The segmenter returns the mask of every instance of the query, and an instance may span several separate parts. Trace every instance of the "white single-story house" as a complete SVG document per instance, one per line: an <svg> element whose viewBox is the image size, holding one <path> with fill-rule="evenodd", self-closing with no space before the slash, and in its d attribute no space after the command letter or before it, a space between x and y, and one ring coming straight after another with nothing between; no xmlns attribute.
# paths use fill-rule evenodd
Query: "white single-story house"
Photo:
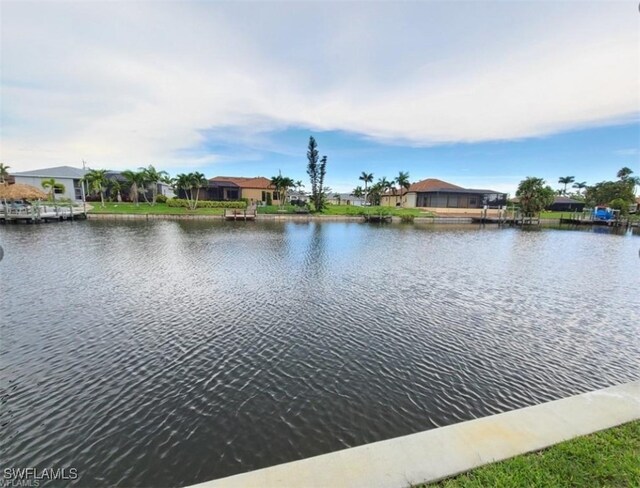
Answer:
<svg viewBox="0 0 640 488"><path fill-rule="evenodd" d="M351 194L347 193L342 193L338 194L334 193L328 193L326 200L327 203L337 205L343 205L364 206L364 197L356 197Z"/></svg>
<svg viewBox="0 0 640 488"><path fill-rule="evenodd" d="M82 201L81 179L86 175L86 170L69 166L54 167L28 171L12 173L16 183L27 184L47 192L42 186L42 182L53 178L56 182L64 185L64 191L56 190L56 198L62 198L71 200Z"/></svg>

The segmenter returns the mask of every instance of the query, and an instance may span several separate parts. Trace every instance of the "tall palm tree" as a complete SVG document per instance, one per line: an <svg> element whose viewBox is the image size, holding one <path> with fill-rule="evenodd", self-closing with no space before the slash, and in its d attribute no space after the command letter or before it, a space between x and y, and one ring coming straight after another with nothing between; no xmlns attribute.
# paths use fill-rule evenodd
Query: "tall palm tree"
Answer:
<svg viewBox="0 0 640 488"><path fill-rule="evenodd" d="M0 163L0 184L5 182L8 179L9 175L8 170L10 167L4 164L5 163Z"/></svg>
<svg viewBox="0 0 640 488"><path fill-rule="evenodd" d="M400 171L398 175L395 179L395 183L397 183L399 188L400 203L402 204L402 189L408 189L410 185L409 177L409 173ZM397 203L397 199L396 197L396 201Z"/></svg>
<svg viewBox="0 0 640 488"><path fill-rule="evenodd" d="M566 194L566 189L568 184L572 183L576 180L574 176L567 176L563 177L560 177L557 183L564 184L563 193L564 194Z"/></svg>
<svg viewBox="0 0 640 488"><path fill-rule="evenodd" d="M104 191L107 184L108 180L106 176L107 171L106 169L96 170L92 169L87 172L83 178L83 180L87 181L91 190L95 192L99 193L101 200L101 207L104 208Z"/></svg>
<svg viewBox="0 0 640 488"><path fill-rule="evenodd" d="M368 184L373 182L374 174L372 173L367 173L363 171L359 177L359 181L360 180L364 182L364 194L365 202L367 201L368 189Z"/></svg>
<svg viewBox="0 0 640 488"><path fill-rule="evenodd" d="M189 179L192 192L191 191L192 196L193 206L192 210L196 210L200 193L200 189L207 186L208 182L204 174L199 172L194 172L189 174ZM195 198L193 198L193 190L195 190Z"/></svg>
<svg viewBox="0 0 640 488"><path fill-rule="evenodd" d="M55 192L57 191L63 193L65 192L65 187L62 183L56 182L55 178L51 178L42 181L41 184L44 189L49 189L49 198L51 201L55 201Z"/></svg>
<svg viewBox="0 0 640 488"><path fill-rule="evenodd" d="M129 188L129 198L137 207L139 204L139 189L142 184L143 178L141 172L137 172L130 170L126 170L121 173L126 180L128 184Z"/></svg>
<svg viewBox="0 0 640 488"><path fill-rule="evenodd" d="M139 168L141 173L143 174L144 186L151 185L152 193L152 200L151 205L154 206L156 202L157 194L157 188L158 184L162 182L163 178L168 177L168 173L165 171L157 171L153 165L150 165L146 168ZM149 203L145 191L144 196L147 203Z"/></svg>
<svg viewBox="0 0 640 488"><path fill-rule="evenodd" d="M579 191L576 193L581 194L581 190L585 189L588 186L586 181L582 181L584 182L577 182L572 185L572 187L577 189Z"/></svg>

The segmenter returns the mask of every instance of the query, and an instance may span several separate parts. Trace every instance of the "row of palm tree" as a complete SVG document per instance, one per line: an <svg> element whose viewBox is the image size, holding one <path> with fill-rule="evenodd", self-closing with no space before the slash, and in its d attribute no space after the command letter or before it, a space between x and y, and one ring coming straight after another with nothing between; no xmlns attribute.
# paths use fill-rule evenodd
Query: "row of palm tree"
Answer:
<svg viewBox="0 0 640 488"><path fill-rule="evenodd" d="M575 183L571 186L579 191L576 192L580 195L582 190L588 186L586 181L580 182L575 182L575 176L564 176L558 178L558 183L564 185L563 189L558 190L557 193L560 195L567 195L567 184Z"/></svg>
<svg viewBox="0 0 640 488"><path fill-rule="evenodd" d="M396 198L396 203L402 196L402 190L410 188L409 172L400 171L397 177L392 180L387 180L386 177L379 178L377 182L370 187L368 185L373 182L374 174L372 173L362 172L358 179L364 182L364 189L359 185L352 191L352 195L359 198L364 196L365 202L378 205L383 194L393 193Z"/></svg>
<svg viewBox="0 0 640 488"><path fill-rule="evenodd" d="M129 199L137 206L139 205L139 196L141 192L145 202L153 206L156 202L158 194L157 188L159 183L164 183L171 184L172 181L166 171L158 171L152 164L147 167L140 167L138 171L128 170L122 171L121 175L125 178L128 188ZM88 184L89 191L100 196L101 202L101 206L104 207L104 199L107 188L113 196L114 193L118 201L122 201L122 186L118 180L114 178L108 178L106 169L90 169L82 179ZM148 196L149 190L151 191L151 202Z"/></svg>
<svg viewBox="0 0 640 488"><path fill-rule="evenodd" d="M182 173L177 175L175 179L172 180L173 184L176 189L183 190L190 210L195 210L197 207L200 194L200 189L206 186L208 182L204 174L199 172L193 172L186 174Z"/></svg>

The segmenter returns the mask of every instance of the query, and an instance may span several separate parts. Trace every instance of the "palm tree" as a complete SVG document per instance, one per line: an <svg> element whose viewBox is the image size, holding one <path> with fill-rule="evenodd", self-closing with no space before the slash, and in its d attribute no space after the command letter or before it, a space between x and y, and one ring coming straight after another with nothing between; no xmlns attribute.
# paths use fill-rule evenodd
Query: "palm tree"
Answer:
<svg viewBox="0 0 640 488"><path fill-rule="evenodd" d="M282 177L280 174L277 176L273 176L270 181L271 185L275 188L275 192L278 196L280 194L280 190L282 183Z"/></svg>
<svg viewBox="0 0 640 488"><path fill-rule="evenodd" d="M165 171L157 171L153 165L150 165L146 168L140 168L140 172L143 174L143 178L145 186L148 184L152 186L152 200L151 205L154 206L156 202L157 194L157 187L160 182L162 182L163 178L168 177L168 173ZM145 192L144 194L145 200L149 203Z"/></svg>
<svg viewBox="0 0 640 488"><path fill-rule="evenodd" d="M42 181L41 184L44 189L49 189L49 198L51 201L55 201L55 192L57 191L61 193L65 193L65 186L61 183L56 182L55 178L51 178Z"/></svg>
<svg viewBox="0 0 640 488"><path fill-rule="evenodd" d="M191 175L182 173L177 175L176 176L174 185L177 190L182 190L184 191L188 206L191 208L192 206L191 202L192 198L191 189Z"/></svg>
<svg viewBox="0 0 640 488"><path fill-rule="evenodd" d="M628 179L629 177L633 172L634 171L627 167L623 167L618 171L616 176L621 180L624 181Z"/></svg>
<svg viewBox="0 0 640 488"><path fill-rule="evenodd" d="M100 170L89 170L82 179L87 181L91 190L95 192L99 193L101 200L101 207L104 208L104 193L105 187L108 181L106 175L107 171L105 168Z"/></svg>
<svg viewBox="0 0 640 488"><path fill-rule="evenodd" d="M116 199L118 203L122 202L121 192L122 188L122 186L119 181L114 178L110 179L108 184L110 193L110 195L116 194Z"/></svg>
<svg viewBox="0 0 640 488"><path fill-rule="evenodd" d="M402 188L407 189L410 187L409 174L408 172L404 172L400 171L398 176L394 179L395 183L397 183L399 188L400 202L402 205ZM397 198L396 201L397 203Z"/></svg>
<svg viewBox="0 0 640 488"><path fill-rule="evenodd" d="M137 207L139 204L139 195L138 190L143 182L143 178L141 172L137 172L129 170L125 170L120 174L126 179L129 186L129 198Z"/></svg>
<svg viewBox="0 0 640 488"><path fill-rule="evenodd" d="M338 205L341 205L341 194L339 193L334 193L333 197L338 201Z"/></svg>
<svg viewBox="0 0 640 488"><path fill-rule="evenodd" d="M362 187L358 186L351 192L351 195L357 198L362 198L364 194Z"/></svg>
<svg viewBox="0 0 640 488"><path fill-rule="evenodd" d="M588 186L586 181L582 181L584 182L577 182L572 185L572 187L577 189L578 190L577 192L580 196L581 192L581 190L585 189Z"/></svg>
<svg viewBox="0 0 640 488"><path fill-rule="evenodd" d="M200 189L206 186L208 182L204 174L199 172L189 173L189 179L193 204L192 210L196 210L200 193ZM193 191L195 188L195 198L193 198Z"/></svg>
<svg viewBox="0 0 640 488"><path fill-rule="evenodd" d="M283 177L280 172L279 175L272 177L270 182L275 188L276 192L279 196L279 204L281 207L284 205L286 198L286 194L289 188L295 186L296 184L292 179L288 177Z"/></svg>
<svg viewBox="0 0 640 488"><path fill-rule="evenodd" d="M364 192L365 202L367 201L368 189L368 183L369 183L373 182L374 174L372 173L367 173L363 171L359 177L359 180L362 180L364 183Z"/></svg>
<svg viewBox="0 0 640 488"><path fill-rule="evenodd" d="M0 163L0 184L5 182L8 179L9 175L8 170L10 167L4 164L5 163Z"/></svg>
<svg viewBox="0 0 640 488"><path fill-rule="evenodd" d="M572 176L567 176L563 177L560 177L557 183L564 184L564 188L562 192L562 194L566 194L566 189L567 185L574 182L576 177Z"/></svg>

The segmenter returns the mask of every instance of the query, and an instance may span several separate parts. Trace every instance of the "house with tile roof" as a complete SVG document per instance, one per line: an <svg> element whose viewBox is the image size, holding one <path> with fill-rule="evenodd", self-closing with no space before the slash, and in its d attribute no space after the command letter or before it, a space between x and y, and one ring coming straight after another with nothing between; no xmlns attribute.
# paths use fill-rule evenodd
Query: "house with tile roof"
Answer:
<svg viewBox="0 0 640 488"><path fill-rule="evenodd" d="M391 190L381 198L381 205L428 208L441 212L452 213L469 210L479 210L485 208L498 208L507 204L507 195L498 191L483 189L469 189L439 179L429 178L411 184L409 188L400 192L396 189Z"/></svg>

